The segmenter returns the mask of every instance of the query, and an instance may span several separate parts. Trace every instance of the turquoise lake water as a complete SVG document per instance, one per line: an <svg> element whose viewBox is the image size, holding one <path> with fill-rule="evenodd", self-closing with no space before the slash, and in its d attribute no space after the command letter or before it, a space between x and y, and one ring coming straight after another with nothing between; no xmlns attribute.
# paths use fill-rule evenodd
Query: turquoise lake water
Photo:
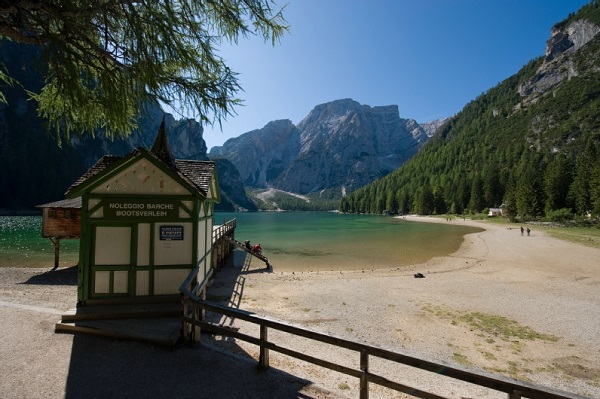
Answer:
<svg viewBox="0 0 600 399"><path fill-rule="evenodd" d="M224 213L215 213L215 225L237 218L236 240L241 241L250 240L252 244L259 243L276 271L309 270L351 270L400 267L423 262L435 256L447 255L458 249L465 235L480 230L464 226L411 222L386 216L362 215L349 215L315 212L294 212ZM0 267L12 266L25 267L53 267L55 249L49 240L41 237L41 216L7 216L0 218ZM60 266L74 266L78 261L79 240L61 240Z"/></svg>

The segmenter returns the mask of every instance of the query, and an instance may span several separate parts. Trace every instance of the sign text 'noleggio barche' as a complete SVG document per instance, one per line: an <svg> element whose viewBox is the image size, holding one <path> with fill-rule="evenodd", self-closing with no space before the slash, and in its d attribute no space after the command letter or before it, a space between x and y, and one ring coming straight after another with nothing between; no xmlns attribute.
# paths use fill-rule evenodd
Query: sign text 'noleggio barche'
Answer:
<svg viewBox="0 0 600 399"><path fill-rule="evenodd" d="M125 199L106 199L104 206L104 214L106 218L115 219L170 219L177 218L179 213L177 201L171 200L153 200L141 199L137 200Z"/></svg>

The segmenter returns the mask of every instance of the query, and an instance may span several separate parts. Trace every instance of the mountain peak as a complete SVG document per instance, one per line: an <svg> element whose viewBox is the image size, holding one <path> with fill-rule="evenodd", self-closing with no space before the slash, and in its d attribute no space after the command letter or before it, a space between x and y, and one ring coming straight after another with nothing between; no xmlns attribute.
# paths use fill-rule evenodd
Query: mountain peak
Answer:
<svg viewBox="0 0 600 399"><path fill-rule="evenodd" d="M317 105L296 127L289 121L272 121L261 129L252 131L227 141L223 147L213 148L210 153L211 157L223 157L229 160L237 167L244 182L248 186L264 188L269 187L302 194L328 189L351 191L395 169L415 154L428 138L425 130L414 120L400 118L397 105L371 107L348 98Z"/></svg>

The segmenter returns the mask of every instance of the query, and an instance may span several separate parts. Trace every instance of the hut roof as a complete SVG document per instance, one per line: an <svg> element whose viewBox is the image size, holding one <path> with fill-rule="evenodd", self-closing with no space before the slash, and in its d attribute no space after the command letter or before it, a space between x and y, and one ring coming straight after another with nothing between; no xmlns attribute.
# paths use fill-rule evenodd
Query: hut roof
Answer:
<svg viewBox="0 0 600 399"><path fill-rule="evenodd" d="M204 196L208 195L216 164L212 161L174 160L174 167L170 168L175 173L193 187ZM125 157L109 156L104 156L83 175L68 188L67 193L74 191L81 185L100 173L109 168L115 163L126 158L138 156L142 153L152 156L162 162L164 161L155 154L141 148L137 148L131 153Z"/></svg>
<svg viewBox="0 0 600 399"><path fill-rule="evenodd" d="M116 163L121 161L126 162L141 155L151 158L165 165L183 180L202 195L207 196L210 190L210 185L214 175L215 167L215 163L211 161L179 160L175 160L171 152L165 127L164 117L153 145L150 151L139 147L133 150L130 154L121 157L117 156L105 155L83 175L69 187L66 194L72 193L80 186L111 167Z"/></svg>
<svg viewBox="0 0 600 399"><path fill-rule="evenodd" d="M62 208L81 209L82 205L82 201L80 196L76 198L70 199L66 199L36 206L38 208Z"/></svg>

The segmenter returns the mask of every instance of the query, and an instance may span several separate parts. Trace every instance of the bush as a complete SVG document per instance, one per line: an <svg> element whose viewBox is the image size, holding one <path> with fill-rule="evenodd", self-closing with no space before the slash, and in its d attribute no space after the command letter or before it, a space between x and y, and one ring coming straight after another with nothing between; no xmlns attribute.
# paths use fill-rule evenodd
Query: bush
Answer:
<svg viewBox="0 0 600 399"><path fill-rule="evenodd" d="M563 208L558 210L550 211L546 214L546 221L562 223L573 220L575 216L571 210L567 208Z"/></svg>

